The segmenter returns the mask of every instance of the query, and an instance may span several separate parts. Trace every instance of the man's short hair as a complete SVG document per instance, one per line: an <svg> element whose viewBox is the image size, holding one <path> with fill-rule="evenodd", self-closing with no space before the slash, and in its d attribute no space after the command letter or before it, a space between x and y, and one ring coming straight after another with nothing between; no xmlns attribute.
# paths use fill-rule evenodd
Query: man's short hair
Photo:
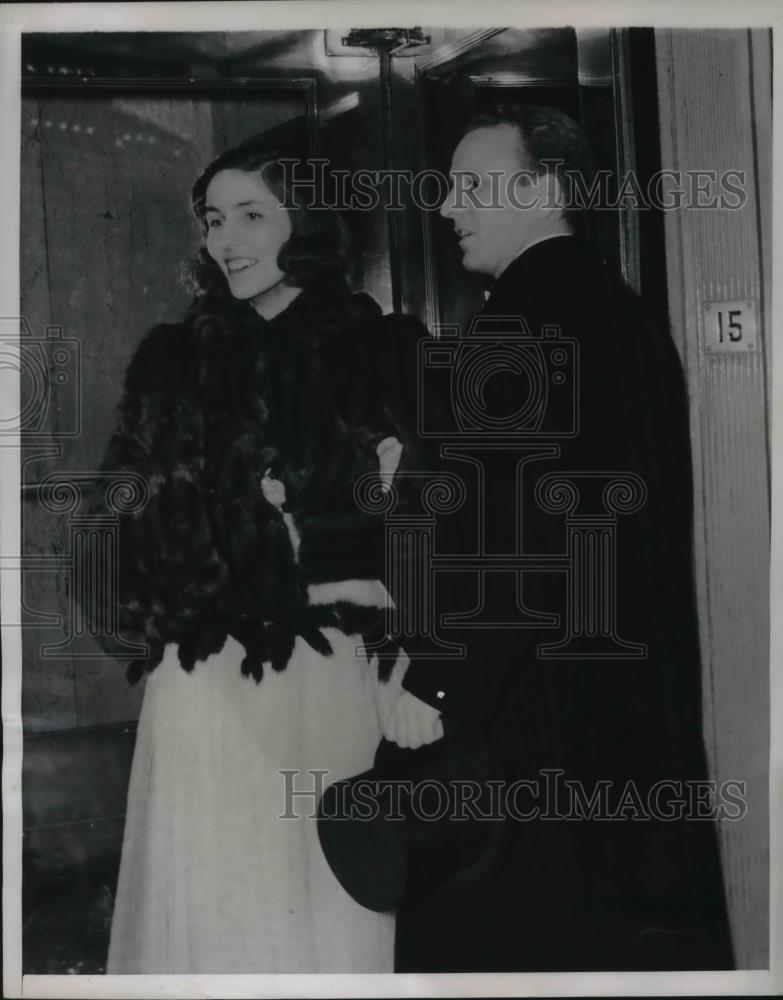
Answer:
<svg viewBox="0 0 783 1000"><path fill-rule="evenodd" d="M546 161L560 161L553 168L560 184L564 200L564 210L570 222L579 224L584 221L585 203L579 196L580 189L589 192L595 177L595 169L589 144L579 125L567 114L553 107L530 105L501 104L492 111L481 113L471 121L466 132L471 132L481 128L506 125L516 129L519 139L520 168L540 174L547 170Z"/></svg>

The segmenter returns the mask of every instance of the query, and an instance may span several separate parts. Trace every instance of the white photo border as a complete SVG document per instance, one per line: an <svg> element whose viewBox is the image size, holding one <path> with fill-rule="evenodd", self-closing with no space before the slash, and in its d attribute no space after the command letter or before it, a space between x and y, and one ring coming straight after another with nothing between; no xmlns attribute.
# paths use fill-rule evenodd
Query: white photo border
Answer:
<svg viewBox="0 0 783 1000"><path fill-rule="evenodd" d="M780 351L783 289L773 279L772 352L771 718L770 789L770 970L732 972L427 974L352 975L22 976L21 932L22 754L21 683L21 627L20 572L20 508L19 441L6 436L0 441L0 606L3 669L2 702L4 741L3 775L3 988L7 997L167 997L518 996L775 995L783 990L783 725L783 541L781 537L783 474L775 445L783 439L783 400ZM5 202L0 279L0 317L19 316L19 279L21 34L33 31L182 31L295 29L446 24L473 28L496 24L512 27L773 27L774 96L773 101L773 192L781 191L783 152L780 85L782 10L774 0L753 0L739 5L731 2L600 2L590 5L554 0L539 4L489 0L479 6L467 0L282 0L237 3L169 3L3 4L0 8L0 95L2 99L0 173ZM0 367L0 404L3 413L18 412L20 386L13 370ZM783 197L773 203L773 254L780 248L783 229Z"/></svg>

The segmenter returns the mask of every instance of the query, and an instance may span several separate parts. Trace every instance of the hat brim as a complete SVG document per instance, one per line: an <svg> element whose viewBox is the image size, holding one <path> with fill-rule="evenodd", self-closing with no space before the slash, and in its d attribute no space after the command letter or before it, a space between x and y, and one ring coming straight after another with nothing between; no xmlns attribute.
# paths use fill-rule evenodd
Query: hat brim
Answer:
<svg viewBox="0 0 783 1000"><path fill-rule="evenodd" d="M458 778L481 782L500 776L499 766L483 742L473 737L445 738L418 750L404 750L382 740L372 769L352 778L327 786L318 805L318 832L321 848L332 871L347 893L362 906L377 912L389 912L436 891L447 891L487 875L499 862L504 853L509 825L500 819L485 822L445 819L431 822L412 815L385 816L382 809L354 813L350 808L360 802L363 807L380 802L382 789L401 781L448 782Z"/></svg>

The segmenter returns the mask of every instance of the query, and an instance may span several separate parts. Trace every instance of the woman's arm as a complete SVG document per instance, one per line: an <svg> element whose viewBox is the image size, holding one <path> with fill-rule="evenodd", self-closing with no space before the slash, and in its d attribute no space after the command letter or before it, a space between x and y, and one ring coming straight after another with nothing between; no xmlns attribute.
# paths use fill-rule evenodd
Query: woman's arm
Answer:
<svg viewBox="0 0 783 1000"><path fill-rule="evenodd" d="M385 486L394 490L394 508L390 516L397 519L424 511L421 500L429 473L435 478L441 467L439 444L421 434L420 356L422 343L430 338L425 327L413 317L393 315L380 318L363 331L343 357L351 357L350 369L338 371L338 399L346 401L343 418L349 427L359 427L369 439L375 427L373 468ZM352 497L339 509L329 509L304 516L298 525L301 537L300 566L308 582L325 582L351 578L381 579L399 610L407 605L398 588L414 569L387 565L387 522L385 512L369 513ZM417 659L414 653L402 683L406 690L399 703L399 717L390 717L388 735L413 746L437 737L441 732L439 719L463 672L463 664L456 660ZM451 608L451 579L440 580L435 607L437 616ZM422 644L413 639L405 650L410 654ZM443 541L444 526L438 524L438 541ZM438 401L427 397L427 406L438 405ZM397 640L392 636L388 654ZM352 391L358 377L362 384Z"/></svg>

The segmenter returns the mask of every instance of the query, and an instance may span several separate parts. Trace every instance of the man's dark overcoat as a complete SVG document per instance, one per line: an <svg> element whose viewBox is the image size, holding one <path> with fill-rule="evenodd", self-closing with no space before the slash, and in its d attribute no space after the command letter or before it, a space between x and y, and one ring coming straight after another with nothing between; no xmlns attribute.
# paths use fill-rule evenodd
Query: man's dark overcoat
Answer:
<svg viewBox="0 0 783 1000"><path fill-rule="evenodd" d="M561 340L576 342L577 434L559 439L559 455L526 465L522 495L524 552L562 555L568 551L566 514L543 511L534 487L551 473L632 473L644 482L647 497L638 512L617 515L616 633L622 640L646 646L645 657L543 658L538 647L562 638L567 622L568 578L563 572L524 573L521 596L527 608L559 615L560 626L452 632L468 645L465 661L413 662L404 686L434 704L442 704L449 718L481 728L502 762L508 780L542 780L542 771L562 771L562 779L579 782L588 798L600 781L611 783L609 802L628 805L616 820L540 819L513 822L509 858L491 879L440 894L398 912L397 967L399 971L513 971L729 968L732 962L715 826L709 819L644 819L655 782L704 781L707 777L701 718L700 662L692 560L692 480L687 393L680 361L669 332L651 325L636 295L611 274L589 245L574 237L558 237L539 243L517 257L495 283L482 317L522 317L534 338L546 327L559 326ZM505 454L483 463L492 516L486 527L487 550L513 552L517 504ZM517 411L528 385L520 374L499 374L485 386L485 402L497 417ZM476 549L478 483L467 478L471 500L462 513L461 544ZM488 599L495 620L519 619L513 588L496 586ZM546 428L568 427L568 394L550 391ZM584 502L571 515L601 512L601 480L580 478ZM563 813L574 805L560 785L550 807ZM467 593L465 609L473 602L469 572L449 594ZM532 793L517 798L520 811L533 807ZM666 809L674 799L669 785L659 800Z"/></svg>

